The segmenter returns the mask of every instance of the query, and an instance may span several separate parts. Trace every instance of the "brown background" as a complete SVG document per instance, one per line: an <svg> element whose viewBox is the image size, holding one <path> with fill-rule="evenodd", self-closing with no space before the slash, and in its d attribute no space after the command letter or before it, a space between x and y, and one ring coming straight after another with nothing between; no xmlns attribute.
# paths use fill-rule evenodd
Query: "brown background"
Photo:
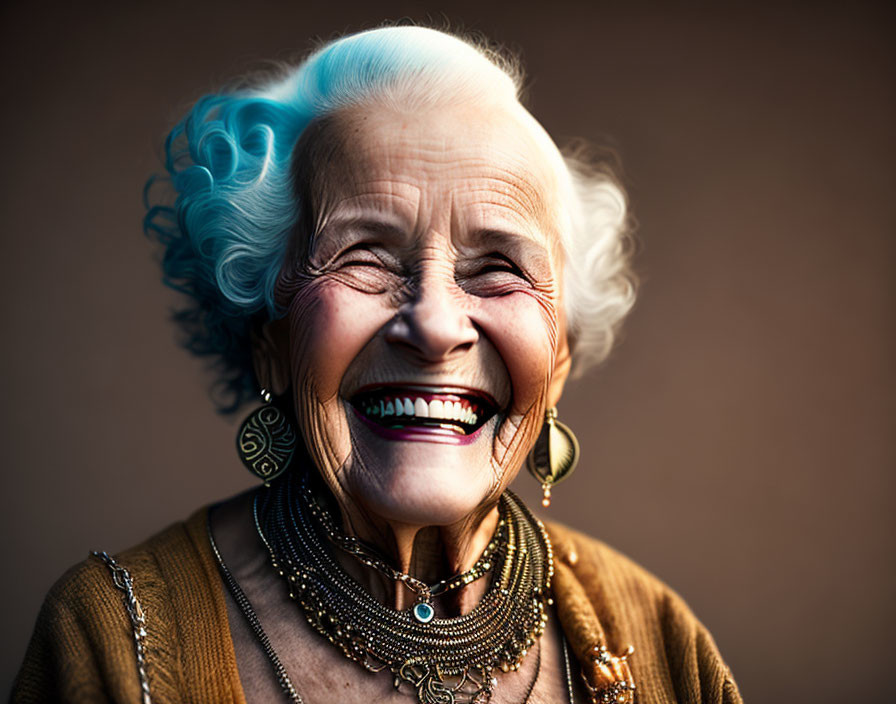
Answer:
<svg viewBox="0 0 896 704"><path fill-rule="evenodd" d="M583 440L584 466L557 494L549 514L600 537L644 564L683 594L714 634L750 702L889 701L896 584L892 543L894 524L894 246L896 242L896 61L893 14L878 4L743 4L552 3L483 7L461 1L428 9L522 50L531 78L533 111L556 138L581 135L614 146L621 154L643 245L638 266L646 281L623 343L605 367L569 389L560 411ZM404 16L426 17L412 2L297 2L154 2L139 9L111 3L78 10L21 4L3 10L2 368L4 402L0 693L9 687L44 593L63 570L95 548L119 551L199 506L250 485L232 451L235 424L212 413L201 366L176 347L166 315L175 298L161 287L149 244L140 234L141 187L155 168L164 132L194 97L270 58L286 59L308 48L308 39ZM522 476L518 488L534 500L534 483Z"/></svg>

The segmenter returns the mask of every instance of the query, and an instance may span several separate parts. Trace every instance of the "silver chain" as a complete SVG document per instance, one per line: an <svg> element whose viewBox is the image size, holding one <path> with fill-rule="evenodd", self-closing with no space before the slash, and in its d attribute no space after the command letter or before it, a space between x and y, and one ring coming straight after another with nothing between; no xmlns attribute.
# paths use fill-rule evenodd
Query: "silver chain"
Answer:
<svg viewBox="0 0 896 704"><path fill-rule="evenodd" d="M236 603L244 615L273 668L282 690L293 704L304 704L303 700L296 690L262 626L249 600L227 567L213 537L210 520L208 520L207 527L209 540L223 578Z"/></svg>
<svg viewBox="0 0 896 704"><path fill-rule="evenodd" d="M145 614L134 592L132 579L127 569L120 565L104 551L92 551L93 555L101 559L107 566L111 572L114 586L123 592L125 607L131 623L135 646L138 673L143 704L152 704L148 679L146 671L146 663L144 641L147 635Z"/></svg>

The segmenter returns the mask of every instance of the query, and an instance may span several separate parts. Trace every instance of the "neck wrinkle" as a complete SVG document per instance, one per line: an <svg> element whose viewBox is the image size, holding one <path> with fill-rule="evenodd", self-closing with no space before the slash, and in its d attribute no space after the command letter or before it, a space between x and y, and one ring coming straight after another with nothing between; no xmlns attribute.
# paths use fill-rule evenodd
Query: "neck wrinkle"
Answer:
<svg viewBox="0 0 896 704"><path fill-rule="evenodd" d="M468 570L475 564L493 536L497 527L499 515L496 503L452 526L417 526L375 519L337 500L346 533L354 536L373 548L386 559L389 565L430 585ZM367 589L380 603L398 610L410 609L417 600L417 594L406 586L383 575L379 570L366 566L356 557L334 546L334 555L346 572ZM444 596L434 598L432 603L439 617L455 616L467 613L472 610L484 594L490 581L491 572L470 584Z"/></svg>

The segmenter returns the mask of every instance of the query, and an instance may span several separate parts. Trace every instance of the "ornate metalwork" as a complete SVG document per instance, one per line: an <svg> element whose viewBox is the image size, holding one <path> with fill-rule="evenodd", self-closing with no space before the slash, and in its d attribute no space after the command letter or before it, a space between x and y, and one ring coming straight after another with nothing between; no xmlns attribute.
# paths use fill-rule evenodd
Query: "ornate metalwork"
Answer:
<svg viewBox="0 0 896 704"><path fill-rule="evenodd" d="M557 420L557 408L549 408L545 414L545 423L533 448L526 460L526 466L529 472L541 483L544 495L543 506L548 507L551 501L551 488L571 475L577 464L580 452L579 444L574 434L569 427Z"/></svg>
<svg viewBox="0 0 896 704"><path fill-rule="evenodd" d="M636 687L630 667L627 661L629 656L635 651L631 645L620 657L612 654L605 645L601 644L593 647L588 657L593 667L590 674L590 679L583 671L582 676L594 704L634 704Z"/></svg>
<svg viewBox="0 0 896 704"><path fill-rule="evenodd" d="M490 558L494 577L483 599L468 613L454 618L434 618L424 624L414 617L411 609L397 611L381 604L348 575L328 550L320 512L306 502L302 477L287 477L256 498L255 515L258 532L270 551L274 569L287 580L291 597L297 601L311 626L347 656L372 672L390 668L397 689L403 683L410 684L420 704L483 704L489 701L496 685L495 670L515 670L545 629L553 564L551 545L542 525L509 490L503 494L499 506L509 536Z"/></svg>
<svg viewBox="0 0 896 704"><path fill-rule="evenodd" d="M146 669L146 657L144 641L147 636L145 613L134 592L133 581L128 570L119 564L106 551L92 551L93 555L102 560L110 570L114 586L122 592L125 607L131 624L135 647L137 670L140 686L142 704L152 704L149 682Z"/></svg>
<svg viewBox="0 0 896 704"><path fill-rule="evenodd" d="M257 409L247 417L241 426L237 438L237 449L241 460L248 470L267 483L286 470L291 460L295 450L297 439L295 430L285 415L274 404L267 404Z"/></svg>

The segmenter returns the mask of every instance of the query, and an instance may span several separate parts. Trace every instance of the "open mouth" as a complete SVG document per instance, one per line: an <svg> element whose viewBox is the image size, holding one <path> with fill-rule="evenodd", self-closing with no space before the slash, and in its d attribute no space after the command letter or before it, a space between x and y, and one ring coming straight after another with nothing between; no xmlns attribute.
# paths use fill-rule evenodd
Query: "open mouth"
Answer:
<svg viewBox="0 0 896 704"><path fill-rule="evenodd" d="M394 386L367 386L353 396L350 401L357 414L372 428L413 434L419 433L463 437L474 435L497 411L497 405L493 399L483 392L452 387Z"/></svg>

